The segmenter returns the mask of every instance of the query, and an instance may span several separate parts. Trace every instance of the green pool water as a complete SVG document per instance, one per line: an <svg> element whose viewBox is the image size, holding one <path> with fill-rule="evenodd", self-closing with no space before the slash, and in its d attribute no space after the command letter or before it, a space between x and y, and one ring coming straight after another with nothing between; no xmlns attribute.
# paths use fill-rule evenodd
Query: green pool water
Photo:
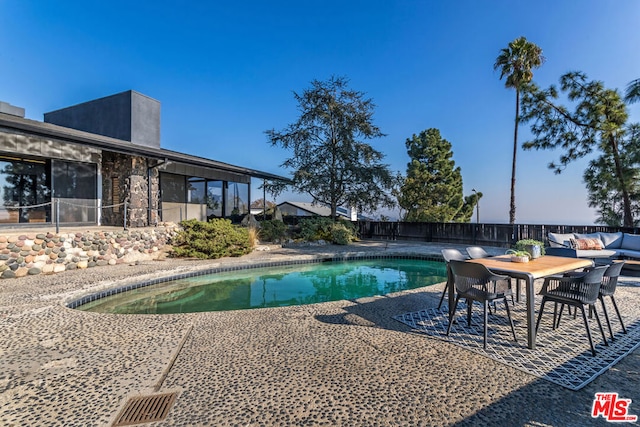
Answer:
<svg viewBox="0 0 640 427"><path fill-rule="evenodd" d="M94 312L141 314L161 314L232 310L299 305L380 295L427 286L446 281L446 270L444 262L403 259L376 259L339 262L330 262L241 270L235 272L206 275L171 281L149 286L107 297L82 305L77 309Z"/></svg>

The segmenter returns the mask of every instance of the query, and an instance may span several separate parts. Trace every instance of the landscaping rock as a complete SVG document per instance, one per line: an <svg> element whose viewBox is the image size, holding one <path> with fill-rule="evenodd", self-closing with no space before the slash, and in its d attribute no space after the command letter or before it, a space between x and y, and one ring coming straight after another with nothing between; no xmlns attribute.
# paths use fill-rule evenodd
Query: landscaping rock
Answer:
<svg viewBox="0 0 640 427"><path fill-rule="evenodd" d="M16 276L16 275L14 271L9 269L10 270L6 270L3 272L1 277L4 279L15 278Z"/></svg>
<svg viewBox="0 0 640 427"><path fill-rule="evenodd" d="M18 236L0 235L0 277L20 277L24 275L49 274L62 272L68 269L88 268L96 266L112 266L125 262L132 263L158 258L158 254L164 254L167 249L167 242L177 233L175 224L171 224L162 229L109 232L79 232L60 234L51 233L25 234Z"/></svg>

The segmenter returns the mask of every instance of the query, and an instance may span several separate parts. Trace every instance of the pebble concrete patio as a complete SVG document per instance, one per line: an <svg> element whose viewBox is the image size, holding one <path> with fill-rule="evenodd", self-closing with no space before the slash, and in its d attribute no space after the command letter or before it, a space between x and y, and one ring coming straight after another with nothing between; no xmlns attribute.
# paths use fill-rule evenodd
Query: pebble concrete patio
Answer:
<svg viewBox="0 0 640 427"><path fill-rule="evenodd" d="M111 426L129 397L176 391L177 397L165 420L142 425L155 426L442 426L460 425L569 426L608 425L604 419L590 417L595 392L617 392L621 398L631 399L630 413L640 415L640 349L634 352L586 387L574 392L444 342L416 334L391 316L437 305L444 284L385 296L292 307L171 315L120 315L89 313L67 308L65 304L85 294L134 282L231 263L246 264L268 260L287 260L303 257L329 257L339 253L440 254L441 245L407 242L364 241L350 246L276 247L239 258L205 261L168 259L3 280L0 284L0 422L4 426ZM620 292L640 292L640 287L629 287Z"/></svg>

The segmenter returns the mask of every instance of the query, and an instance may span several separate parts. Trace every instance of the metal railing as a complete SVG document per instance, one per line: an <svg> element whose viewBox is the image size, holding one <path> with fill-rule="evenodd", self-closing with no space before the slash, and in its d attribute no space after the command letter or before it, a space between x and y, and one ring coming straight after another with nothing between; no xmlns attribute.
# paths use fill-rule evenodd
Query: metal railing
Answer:
<svg viewBox="0 0 640 427"><path fill-rule="evenodd" d="M118 208L123 208L121 225L126 231L131 212L135 210L146 212L151 219L152 213L156 214L156 225L163 212L178 211L177 221L183 221L185 214L183 206L179 206L161 209L157 208L152 209L146 208L131 208L129 201L108 205L100 205L98 200L92 201L94 205L77 203L55 197L52 201L33 205L0 205L0 215L4 210L5 218L0 217L0 224L8 226L20 226L40 224L50 224L55 225L56 233L59 232L61 224L98 223L105 216L103 210ZM77 219L77 215L86 218L93 218L92 220L82 219ZM64 212L66 207L69 212Z"/></svg>
<svg viewBox="0 0 640 427"><path fill-rule="evenodd" d="M75 203L55 197L52 201L38 204L28 205L6 205L0 206L0 210L2 210L9 214L8 220L1 222L5 225L19 225L49 223L54 224L57 232L59 231L61 223L73 223L98 222L99 215L98 214L99 210L120 207L124 207L124 224L126 224L127 208L127 202L110 205L95 205L96 201L92 201L94 205ZM85 218L93 218L93 220L70 220L75 214ZM67 217L68 221L61 221L63 217ZM91 210L96 211L91 215ZM66 207L67 212L64 211Z"/></svg>

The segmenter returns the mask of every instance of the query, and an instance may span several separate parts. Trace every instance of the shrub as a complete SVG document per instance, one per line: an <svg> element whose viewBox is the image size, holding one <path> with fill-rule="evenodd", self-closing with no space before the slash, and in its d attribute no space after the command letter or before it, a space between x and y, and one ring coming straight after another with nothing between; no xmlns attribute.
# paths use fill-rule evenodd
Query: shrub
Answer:
<svg viewBox="0 0 640 427"><path fill-rule="evenodd" d="M280 220L265 220L260 223L261 229L260 227L259 235L260 239L264 241L275 242L281 241L285 238L287 226Z"/></svg>
<svg viewBox="0 0 640 427"><path fill-rule="evenodd" d="M207 222L192 219L180 222L182 229L176 237L174 245L174 255L182 257L194 257L206 259L213 259L228 256L240 256L251 252L252 248L250 241L248 229L233 225L230 220L224 219L212 219Z"/></svg>
<svg viewBox="0 0 640 427"><path fill-rule="evenodd" d="M357 240L356 229L350 222L342 221L335 222L326 217L311 217L313 218L304 219L300 222L301 230L301 237L308 241L324 240L332 243L344 245L348 244L353 241Z"/></svg>
<svg viewBox="0 0 640 427"><path fill-rule="evenodd" d="M354 236L353 231L349 229L342 223L335 223L331 229L331 241L336 244L342 245L346 245L350 243L354 240Z"/></svg>
<svg viewBox="0 0 640 427"><path fill-rule="evenodd" d="M300 234L303 239L307 241L313 241L322 240L331 241L330 229L333 222L330 218L322 217L303 218L299 223L300 227Z"/></svg>

